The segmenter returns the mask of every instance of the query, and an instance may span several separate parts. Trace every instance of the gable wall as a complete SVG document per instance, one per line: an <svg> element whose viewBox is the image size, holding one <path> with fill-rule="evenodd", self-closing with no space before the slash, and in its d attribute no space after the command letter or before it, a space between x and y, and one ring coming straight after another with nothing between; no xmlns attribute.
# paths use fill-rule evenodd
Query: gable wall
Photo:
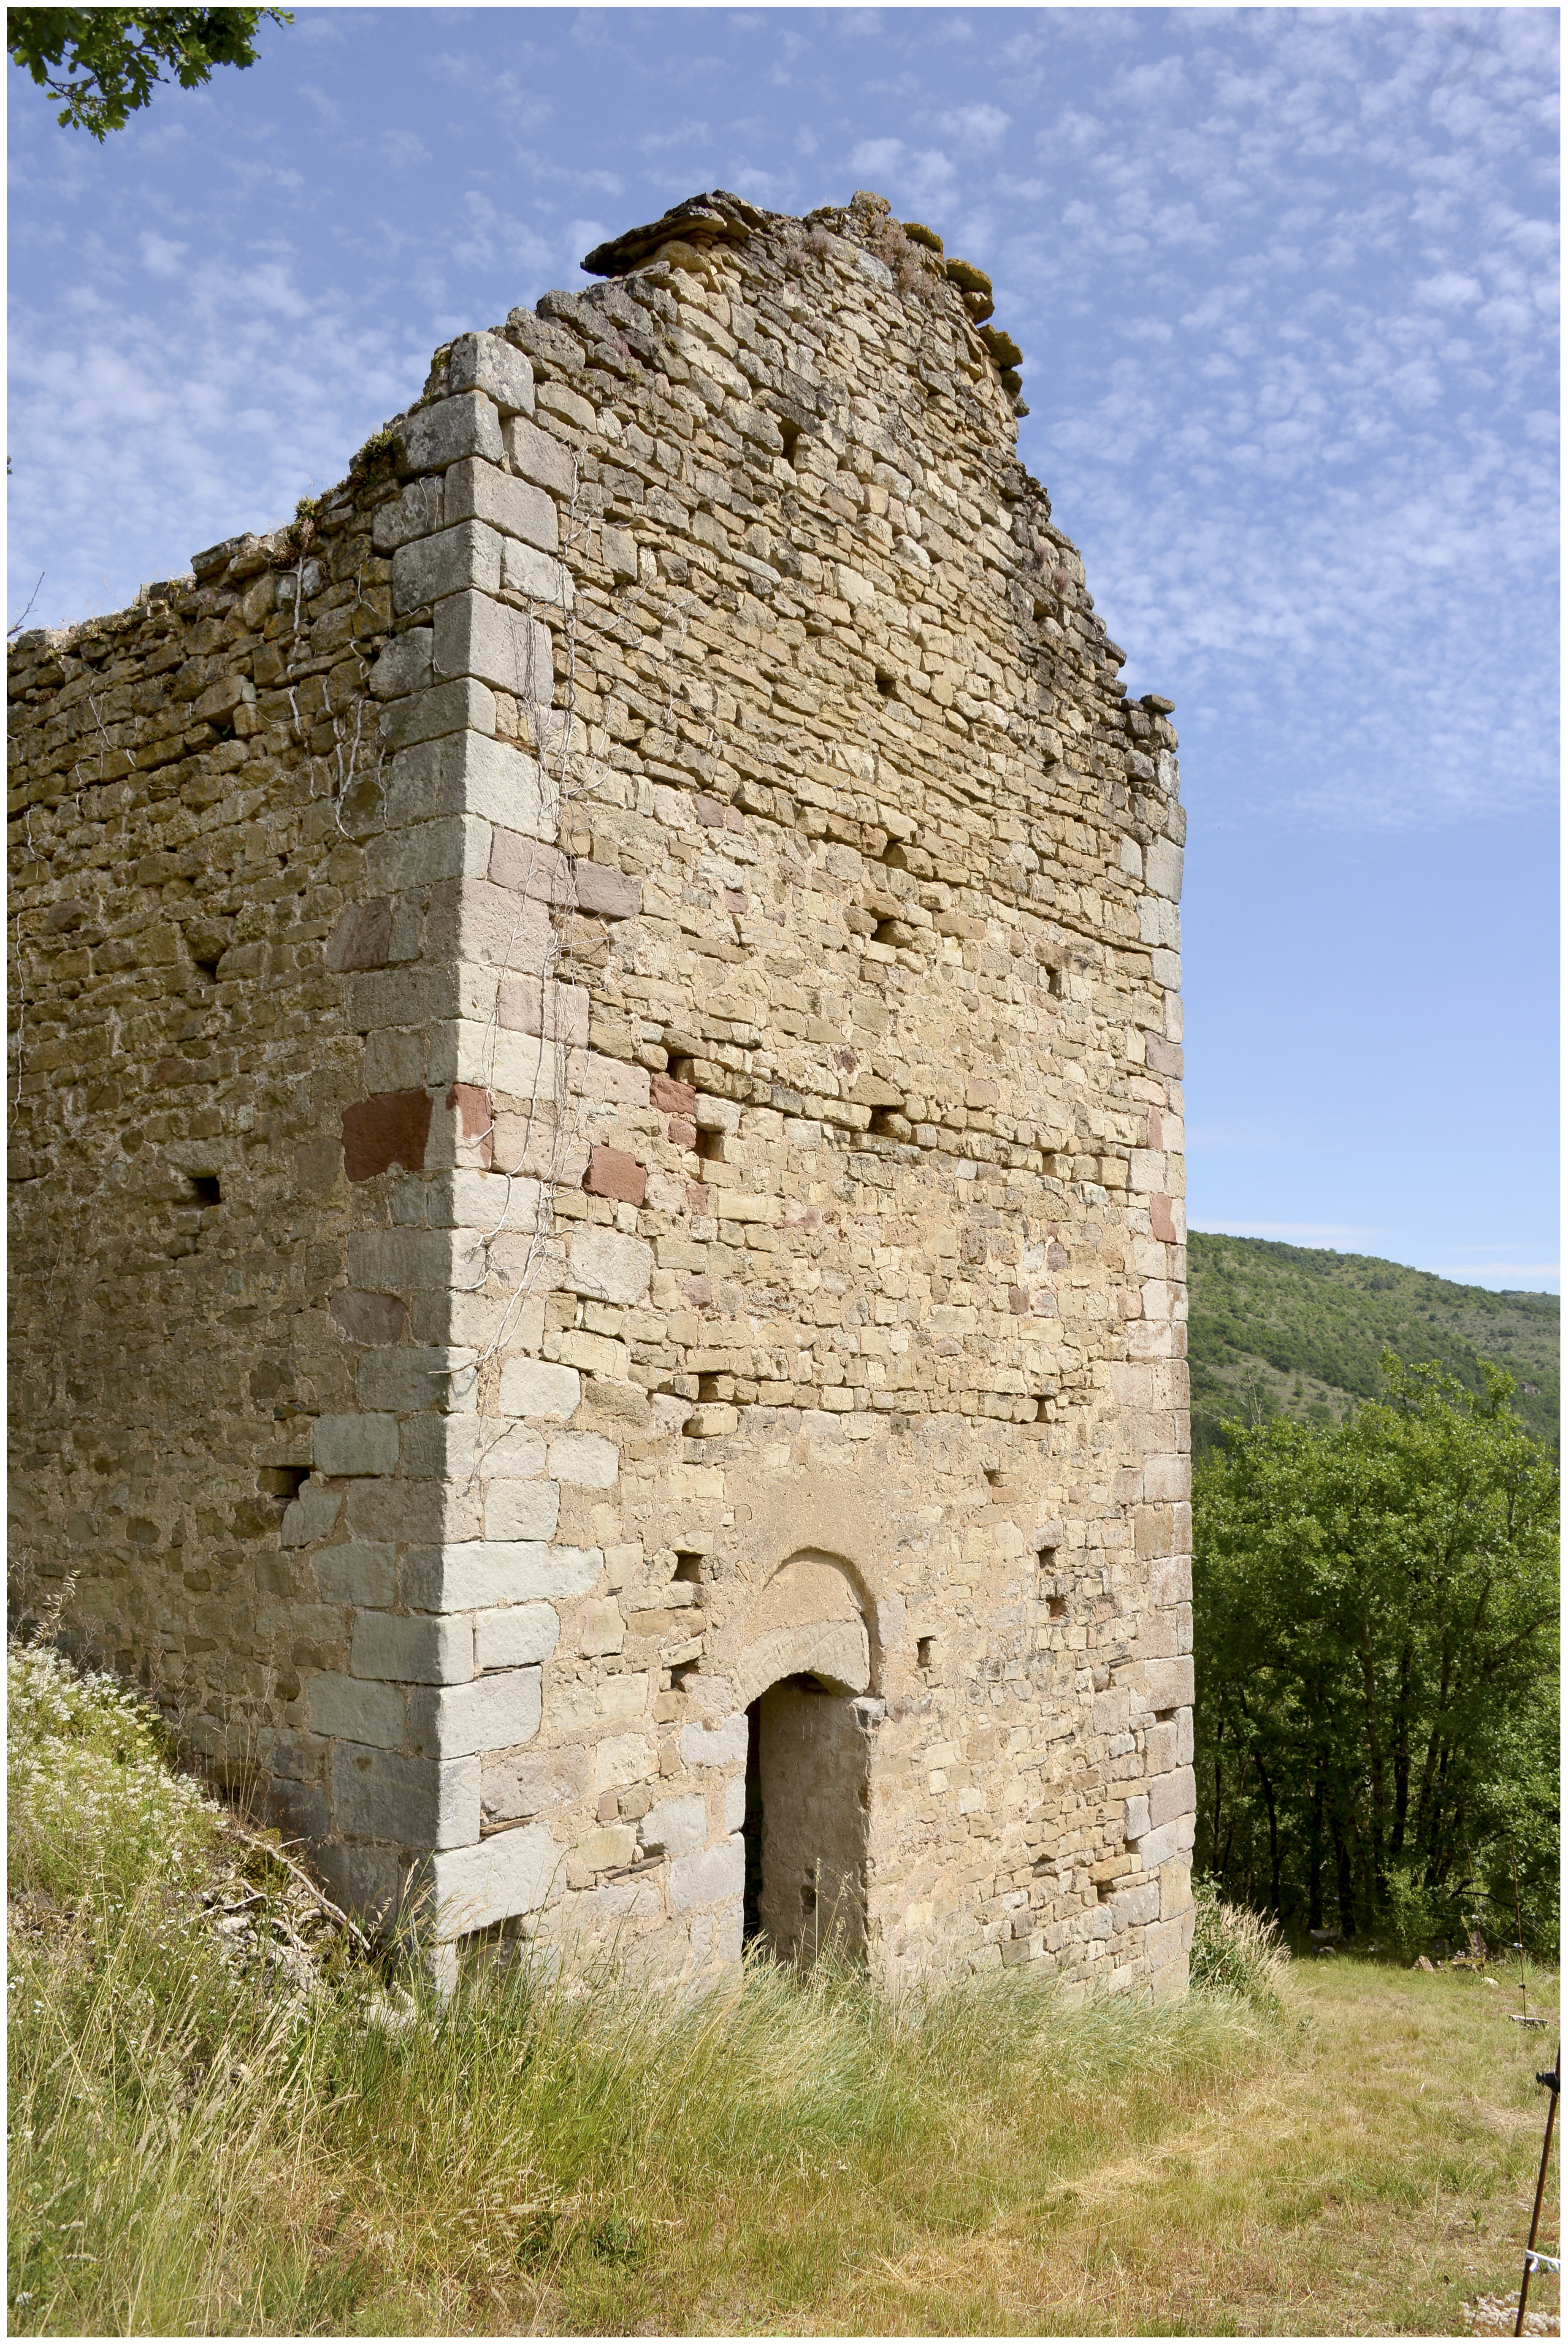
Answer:
<svg viewBox="0 0 1568 2345"><path fill-rule="evenodd" d="M248 1431L240 1482L267 1442L317 1467L284 1524L234 1534L218 1580L258 1619L248 1655L253 1736L277 1790L355 1895L392 1895L409 1859L433 1845L446 1924L645 1933L670 1960L733 1951L744 1722L770 1577L803 1549L835 1559L865 1627L870 1944L888 1969L960 1954L1173 1985L1184 1973L1191 1806L1178 933L1181 819L1168 719L1121 703L1076 554L1014 457L1008 404L951 290L865 207L663 260L443 353L392 454L323 516L340 604L351 572L359 649L330 705L376 752L331 804L234 633L245 606L176 591L187 666L203 626L256 698L264 819L291 825L311 927L285 973L278 915L247 898L268 980L206 1010L210 1038L258 1070L293 982L317 1024L292 1095L316 1189L278 1176L256 1233L298 1232L300 1270L266 1330L301 1400L286 1433ZM150 1588L219 1733L235 1734L236 1630L201 1649L194 1590L122 1535L113 1570L87 1572L122 1660L174 1651L126 1622ZM54 777L35 787L52 851L29 866L23 954L76 866ZM21 1081L51 1172L77 1151L63 1076L33 1058ZM64 1483L45 1444L29 1487L47 1568L65 1560ZM40 741L85 676L41 645L31 670ZM214 1326L226 1200L190 1236L208 1285L179 1315ZM176 1126L152 1117L121 1081L104 1135L135 1121L171 1181ZM58 1174L43 1182L22 1284L41 1305ZM167 1536L191 1475L157 1464L142 1517ZM78 1383L115 1290L101 1274L71 1337ZM187 857L218 868L216 819L182 799ZM258 1071L197 1108L235 1134ZM136 797L89 802L137 845L151 817ZM53 1447L78 1438L69 1376L51 1388ZM61 973L56 1030L87 1029ZM196 746L200 778L248 742ZM151 1416L179 1426L167 1365ZM124 1416L125 1389L98 1386L94 1416ZM205 1396L180 1436L211 1447ZM143 1279L135 1315L156 1328L158 1290Z"/></svg>

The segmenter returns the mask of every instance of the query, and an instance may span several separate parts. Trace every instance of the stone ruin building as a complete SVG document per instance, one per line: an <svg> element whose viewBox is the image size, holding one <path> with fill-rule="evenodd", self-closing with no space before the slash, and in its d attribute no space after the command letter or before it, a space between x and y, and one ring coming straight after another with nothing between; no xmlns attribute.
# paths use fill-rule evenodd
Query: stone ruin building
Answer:
<svg viewBox="0 0 1568 2345"><path fill-rule="evenodd" d="M446 1976L462 1937L617 1944L673 1975L735 1958L748 1935L805 1956L831 1938L894 1983L928 1968L1041 1964L1067 1984L1167 1995L1186 1984L1193 1800L1179 924L1183 819L1168 701L1129 702L1077 553L1015 452L1021 382L983 277L872 195L799 221L713 193L591 254L596 281L440 350L423 391L288 528L217 544L121 613L12 645L12 1571L25 1604L67 1594L63 1633L154 1693L212 1769L249 1775L347 1901L389 1916L420 1904Z"/></svg>

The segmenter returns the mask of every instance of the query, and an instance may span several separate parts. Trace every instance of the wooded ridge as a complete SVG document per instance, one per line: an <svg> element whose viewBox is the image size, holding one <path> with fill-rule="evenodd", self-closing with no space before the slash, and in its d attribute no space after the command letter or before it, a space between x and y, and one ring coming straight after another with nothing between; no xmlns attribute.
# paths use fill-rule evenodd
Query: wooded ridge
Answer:
<svg viewBox="0 0 1568 2345"><path fill-rule="evenodd" d="M1352 1403L1379 1396L1379 1354L1388 1345L1408 1362L1436 1362L1472 1393L1482 1391L1482 1358L1505 1369L1515 1379L1512 1407L1535 1438L1556 1445L1559 1421L1561 1301L1555 1294L1488 1291L1378 1258L1209 1233L1192 1233L1189 1242L1189 1340L1194 1452L1212 1447L1225 1418L1257 1421L1280 1414L1320 1426L1339 1422Z"/></svg>

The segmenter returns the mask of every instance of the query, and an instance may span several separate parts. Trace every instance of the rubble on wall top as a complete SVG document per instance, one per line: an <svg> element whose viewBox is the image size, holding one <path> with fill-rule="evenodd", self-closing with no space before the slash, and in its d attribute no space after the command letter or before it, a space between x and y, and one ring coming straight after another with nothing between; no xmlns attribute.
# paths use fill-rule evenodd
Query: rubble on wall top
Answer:
<svg viewBox="0 0 1568 2345"><path fill-rule="evenodd" d="M753 230L766 226L768 215L727 191L716 190L688 198L668 210L658 221L632 228L593 249L580 264L585 273L603 277L622 277L650 259L672 241L743 243Z"/></svg>
<svg viewBox="0 0 1568 2345"><path fill-rule="evenodd" d="M887 266L900 268L899 282L915 255L956 290L968 323L997 371L1016 416L1028 414L1021 397L1022 350L1011 336L989 324L996 305L990 276L964 259L946 256L942 238L923 223L895 221L888 199L867 189L857 190L846 207L821 207L801 220L769 213L723 189L687 198L655 221L631 228L596 247L580 263L586 274L609 279L623 278L662 260L746 242L754 231L774 228L837 231L854 221L861 240Z"/></svg>

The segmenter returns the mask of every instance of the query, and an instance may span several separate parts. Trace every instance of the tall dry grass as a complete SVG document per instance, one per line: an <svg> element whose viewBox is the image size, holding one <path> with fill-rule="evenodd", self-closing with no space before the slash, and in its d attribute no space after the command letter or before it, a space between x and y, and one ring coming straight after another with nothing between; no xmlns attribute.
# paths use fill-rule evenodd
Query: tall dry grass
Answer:
<svg viewBox="0 0 1568 2345"><path fill-rule="evenodd" d="M12 1655L11 2327L25 2333L387 2333L603 2324L660 2268L703 2272L704 2242L729 2239L744 2292L751 2267L807 2294L835 2279L845 2208L923 2208L923 2219L962 2224L1024 2159L1066 2166L1114 2106L1133 2131L1163 2094L1191 2096L1267 2056L1267 2025L1234 1995L1144 2011L1109 2004L1065 2012L1046 1984L1007 1972L890 1999L852 1969L824 1962L807 1976L760 1963L703 1992L678 1994L606 1966L569 1978L524 1963L476 1974L446 2005L420 1986L389 2003L378 1971L344 1953L304 1995L258 1955L237 1964L199 1894L221 1818L158 1751L156 1723L106 1680L83 1681L37 1650Z"/></svg>
<svg viewBox="0 0 1568 2345"><path fill-rule="evenodd" d="M1189 1985L1201 1992L1236 1996L1267 2015L1278 2015L1282 2010L1290 1964L1290 1954L1277 1922L1224 1900L1214 1882L1199 1876L1193 1883L1196 1920L1189 1963Z"/></svg>

